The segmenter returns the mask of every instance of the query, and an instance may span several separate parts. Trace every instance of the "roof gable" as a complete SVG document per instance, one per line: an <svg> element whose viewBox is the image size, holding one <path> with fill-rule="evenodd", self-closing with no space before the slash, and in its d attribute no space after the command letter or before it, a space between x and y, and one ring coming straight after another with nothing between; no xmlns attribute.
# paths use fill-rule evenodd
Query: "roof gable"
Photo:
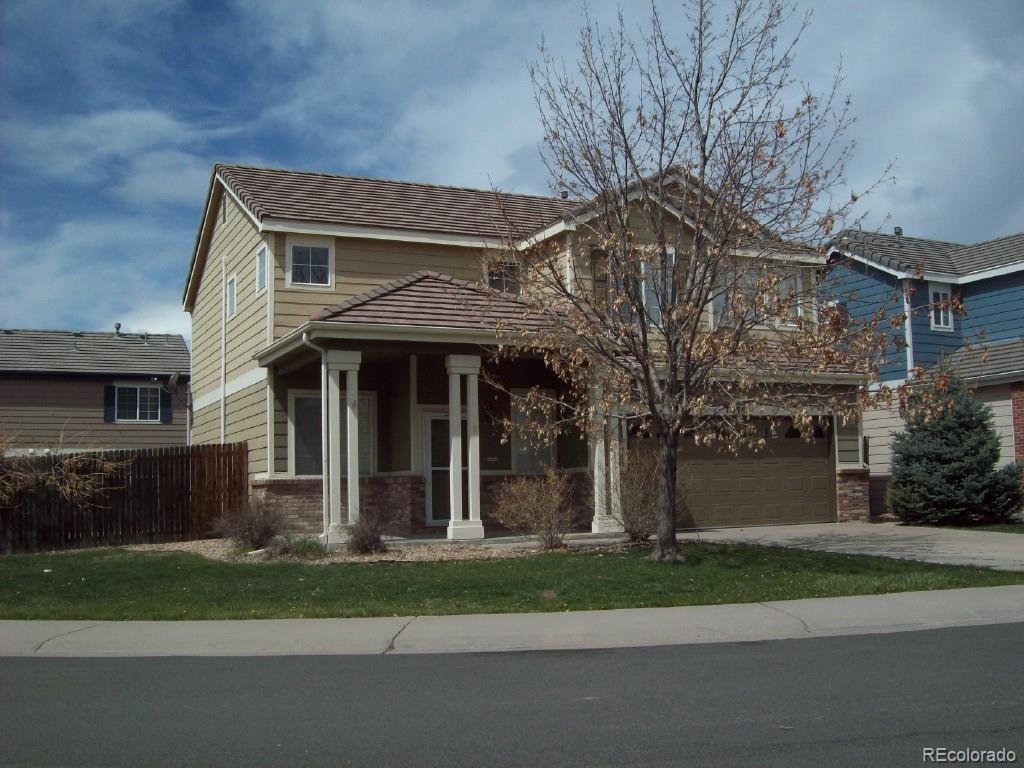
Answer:
<svg viewBox="0 0 1024 768"><path fill-rule="evenodd" d="M85 375L112 375L169 376L175 373L187 378L190 373L190 353L182 336L171 334L137 334L83 331L3 329L0 333L0 371L18 373L63 373Z"/></svg>
<svg viewBox="0 0 1024 768"><path fill-rule="evenodd" d="M974 276L983 277L983 273L997 269L1012 271L1024 268L1024 232L971 245L847 229L832 242L831 250L838 251L902 277L913 277L928 273L953 278L965 278L968 283Z"/></svg>

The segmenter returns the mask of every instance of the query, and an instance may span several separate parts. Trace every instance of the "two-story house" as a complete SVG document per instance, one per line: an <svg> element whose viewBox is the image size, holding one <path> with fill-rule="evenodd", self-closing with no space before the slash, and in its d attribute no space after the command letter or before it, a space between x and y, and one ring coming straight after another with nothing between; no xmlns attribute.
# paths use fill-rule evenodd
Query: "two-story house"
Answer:
<svg viewBox="0 0 1024 768"><path fill-rule="evenodd" d="M848 296L847 311L852 319L865 321L881 308L887 318L910 318L894 327L892 343L880 365L880 381L893 387L909 379L916 368L931 369L944 359L975 388L976 397L991 405L1001 444L1001 464L1024 460L1024 233L969 245L904 236L899 227L892 235L847 230L834 243L830 251L832 289ZM892 436L904 427L896 407L876 408L864 414L863 431L867 440L873 514L884 511L885 486L890 474Z"/></svg>
<svg viewBox="0 0 1024 768"><path fill-rule="evenodd" d="M0 439L5 450L15 456L55 451L150 448L187 445L188 387L191 355L181 334L121 333L119 323L113 332L0 329Z"/></svg>
<svg viewBox="0 0 1024 768"><path fill-rule="evenodd" d="M446 527L449 538L481 538L488 515L490 489L509 476L537 473L545 465L573 475L580 497L592 511L592 530L611 529L623 432L606 425L589 438L567 431L549 448L540 449L513 433L507 442L497 422L518 419L508 392L518 388L563 386L538 358L492 363L488 351L505 342L501 328L524 314L516 295L515 265L501 260L508 228L534 241L548 239L567 251L587 247L574 230L587 206L563 199L307 172L217 164L213 171L182 300L192 319L193 443L248 441L252 490L286 513L293 529L342 539L345 525L373 506L400 512L409 531ZM857 425L838 425L812 444L783 432L764 452L736 457L690 451L688 512L695 525L723 525L821 521L867 514L867 486ZM825 259L808 253L795 267L812 275Z"/></svg>

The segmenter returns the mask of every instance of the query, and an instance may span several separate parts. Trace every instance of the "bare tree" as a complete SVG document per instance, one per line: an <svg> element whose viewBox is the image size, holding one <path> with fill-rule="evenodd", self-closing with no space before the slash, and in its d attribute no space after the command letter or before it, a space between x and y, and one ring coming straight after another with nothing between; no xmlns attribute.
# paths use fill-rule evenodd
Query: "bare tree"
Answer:
<svg viewBox="0 0 1024 768"><path fill-rule="evenodd" d="M546 438L567 419L589 426L612 414L632 420L633 428L657 441L662 469L655 559L681 560L676 538L677 460L688 444L719 444L723 450L765 446L765 423L788 418L809 440L824 414L852 415L859 407L852 382L877 376L878 351L890 339L885 317L851 327L839 304L830 302L818 278L824 242L849 216L857 195L841 188L853 144L845 138L852 121L838 71L823 95L793 81L793 51L809 20L781 0L735 0L724 14L706 0L683 1L690 30L684 45L672 42L656 6L645 27L633 35L621 13L615 26L603 31L587 15L580 33L575 67L557 61L544 46L530 70L545 137L541 151L555 187L583 203L564 224L570 235L529 241L510 236L510 258L518 259L529 330L506 354L539 353L570 388L555 400L538 390L530 393L528 410L548 412L535 428Z"/></svg>

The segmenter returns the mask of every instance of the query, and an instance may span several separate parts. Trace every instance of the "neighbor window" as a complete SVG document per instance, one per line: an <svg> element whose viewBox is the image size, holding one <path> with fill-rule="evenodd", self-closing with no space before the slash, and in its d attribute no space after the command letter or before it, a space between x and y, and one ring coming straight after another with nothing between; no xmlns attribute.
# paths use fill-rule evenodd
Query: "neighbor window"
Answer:
<svg viewBox="0 0 1024 768"><path fill-rule="evenodd" d="M228 319L232 318L235 314L236 308L236 279L233 275L227 282L225 286L225 314Z"/></svg>
<svg viewBox="0 0 1024 768"><path fill-rule="evenodd" d="M291 249L291 284L298 285L329 286L330 282L330 257L329 248L325 246L293 245Z"/></svg>
<svg viewBox="0 0 1024 768"><path fill-rule="evenodd" d="M160 422L160 388L156 386L117 386L115 405L116 420L120 422Z"/></svg>
<svg viewBox="0 0 1024 768"><path fill-rule="evenodd" d="M257 253L256 262L256 290L257 294L261 293L266 289L267 283L267 248L261 247Z"/></svg>
<svg viewBox="0 0 1024 768"><path fill-rule="evenodd" d="M513 261L500 261L488 266L487 274L489 288L502 292L517 295L521 294L521 280L519 264Z"/></svg>
<svg viewBox="0 0 1024 768"><path fill-rule="evenodd" d="M953 326L950 285L941 283L930 283L929 289L931 306L931 329L949 331L953 330Z"/></svg>

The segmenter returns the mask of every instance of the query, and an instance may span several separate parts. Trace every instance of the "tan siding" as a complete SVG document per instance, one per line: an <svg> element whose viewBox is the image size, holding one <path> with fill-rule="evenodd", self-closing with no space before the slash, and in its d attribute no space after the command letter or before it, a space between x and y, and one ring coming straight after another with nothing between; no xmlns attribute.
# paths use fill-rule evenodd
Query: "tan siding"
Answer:
<svg viewBox="0 0 1024 768"><path fill-rule="evenodd" d="M218 402L193 413L192 444L208 444L220 442L220 404Z"/></svg>
<svg viewBox="0 0 1024 768"><path fill-rule="evenodd" d="M226 442L247 442L249 450L249 471L250 475L266 472L266 394L265 383L260 383L228 396L226 402L225 434Z"/></svg>
<svg viewBox="0 0 1024 768"><path fill-rule="evenodd" d="M864 414L864 434L869 437L870 469L872 474L891 474L892 442L894 435L903 429L904 425L896 406L888 409L876 409L868 411ZM980 388L976 391L976 397L990 406L993 412L993 422L999 436L1000 448L1000 466L1014 462L1014 452L1011 395L1010 385L1005 385Z"/></svg>
<svg viewBox="0 0 1024 768"><path fill-rule="evenodd" d="M1000 438L1000 466L1012 463L1014 459L1014 438L1012 412L1011 390L1009 384L980 388L976 392L976 397L990 406L993 412L993 421Z"/></svg>
<svg viewBox="0 0 1024 768"><path fill-rule="evenodd" d="M421 270L431 270L466 280L481 281L483 272L483 251L478 249L345 238L334 238L335 265L334 290L293 289L285 287L286 253L286 237L279 233L275 238L274 276L275 282L275 339L299 326L322 308L358 295L382 284Z"/></svg>
<svg viewBox="0 0 1024 768"><path fill-rule="evenodd" d="M209 250L200 281L192 316L192 366L196 396L202 395L220 386L221 346L221 320L224 310L221 265L223 259L226 278L236 275L236 315L227 323L227 380L256 367L251 355L266 343L267 293L255 296L255 254L262 240L248 216L230 198L224 197L225 219L217 212Z"/></svg>
<svg viewBox="0 0 1024 768"><path fill-rule="evenodd" d="M37 377L6 377L0 380L0 435L12 439L14 448L146 448L187 444L186 388L178 385L172 396L173 420L171 424L132 424L104 422L104 387L113 380Z"/></svg>

